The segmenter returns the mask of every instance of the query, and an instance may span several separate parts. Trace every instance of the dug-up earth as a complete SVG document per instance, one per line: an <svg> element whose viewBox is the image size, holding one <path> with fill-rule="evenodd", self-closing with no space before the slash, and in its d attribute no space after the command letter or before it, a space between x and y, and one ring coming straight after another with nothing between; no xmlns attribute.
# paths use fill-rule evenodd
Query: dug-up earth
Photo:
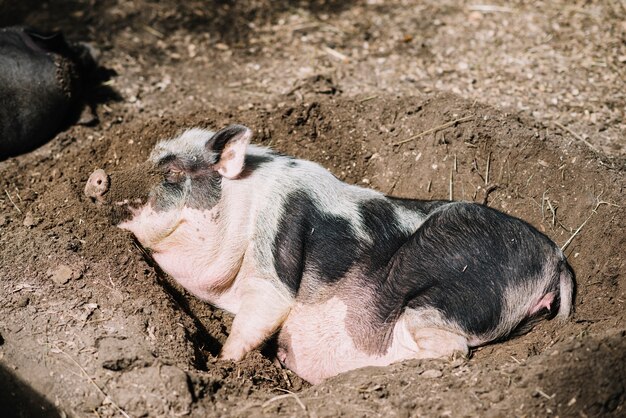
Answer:
<svg viewBox="0 0 626 418"><path fill-rule="evenodd" d="M602 2L547 2L399 1L381 2L299 1L75 1L0 3L0 24L23 24L64 31L70 39L89 41L101 49L100 64L110 72L109 82L93 92L97 125L72 126L35 152L0 162L0 417L308 416L312 417L531 416L624 416L626 412L626 279L623 253L626 246L624 151L626 100L626 5L618 0ZM267 350L254 351L239 364L215 360L233 317L193 298L152 264L128 234L114 227L82 193L85 181L96 167L110 172L143 162L154 143L194 125L214 129L234 122L248 125L255 133L254 142L322 164L342 180L401 197L474 200L525 219L563 246L577 277L575 312L566 323L544 322L524 336L475 350L469 358L401 362L386 368L362 368L312 386L272 362Z"/></svg>

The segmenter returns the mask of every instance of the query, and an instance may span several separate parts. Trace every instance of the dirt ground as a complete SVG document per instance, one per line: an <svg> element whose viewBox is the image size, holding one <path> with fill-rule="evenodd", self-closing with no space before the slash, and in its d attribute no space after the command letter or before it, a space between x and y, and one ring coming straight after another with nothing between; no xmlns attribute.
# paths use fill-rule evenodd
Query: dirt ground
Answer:
<svg viewBox="0 0 626 418"><path fill-rule="evenodd" d="M35 152L0 162L0 416L39 416L235 416L398 416L624 416L626 412L626 283L624 253L626 247L625 180L626 157L626 3L622 1L481 2L469 1L223 1L75 0L47 2L0 0L0 25L24 23L48 29L62 29L70 39L89 41L101 50L100 63L112 73L108 83L91 94L99 121L95 126L72 126ZM255 132L254 142L322 164L343 180L402 197L475 200L529 221L563 247L576 273L577 295L573 317L566 323L543 322L527 335L476 350L469 359L410 361L383 368L362 368L313 386L277 366L260 350L238 363L218 362L215 357L226 337L233 317L192 297L147 260L130 235L116 228L82 193L85 181L96 167L111 171L143 162L153 143L192 126L218 128L233 122L248 124Z"/></svg>

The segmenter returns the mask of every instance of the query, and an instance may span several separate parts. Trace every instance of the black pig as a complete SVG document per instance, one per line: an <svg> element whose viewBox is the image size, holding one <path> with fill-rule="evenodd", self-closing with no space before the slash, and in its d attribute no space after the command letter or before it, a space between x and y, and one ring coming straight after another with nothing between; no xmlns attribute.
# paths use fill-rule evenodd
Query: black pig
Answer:
<svg viewBox="0 0 626 418"><path fill-rule="evenodd" d="M20 27L0 28L0 160L32 150L53 137L58 131L64 127L77 112L85 80L96 66L91 48L80 44L69 44L61 33L46 34L30 28Z"/></svg>

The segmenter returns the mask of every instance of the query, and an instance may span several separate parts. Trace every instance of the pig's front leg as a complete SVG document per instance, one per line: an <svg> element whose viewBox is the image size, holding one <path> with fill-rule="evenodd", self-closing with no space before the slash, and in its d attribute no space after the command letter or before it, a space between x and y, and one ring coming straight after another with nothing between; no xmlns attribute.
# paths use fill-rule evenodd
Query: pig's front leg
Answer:
<svg viewBox="0 0 626 418"><path fill-rule="evenodd" d="M242 359L246 353L259 346L281 326L287 317L291 308L293 299L289 294L267 280L251 278L247 280L242 292L240 308L233 321L230 334L225 343L220 354L219 359L238 361Z"/></svg>

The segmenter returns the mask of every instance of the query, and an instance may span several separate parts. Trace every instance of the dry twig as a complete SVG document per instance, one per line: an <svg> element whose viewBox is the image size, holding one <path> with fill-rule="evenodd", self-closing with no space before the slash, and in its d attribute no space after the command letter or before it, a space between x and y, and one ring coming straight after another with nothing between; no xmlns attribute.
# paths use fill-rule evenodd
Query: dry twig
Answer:
<svg viewBox="0 0 626 418"><path fill-rule="evenodd" d="M556 224L556 211L551 202L548 198L547 201L548 206L552 213L552 225L555 226Z"/></svg>
<svg viewBox="0 0 626 418"><path fill-rule="evenodd" d="M345 55L340 52L333 49L327 46L322 47L322 50L331 56L339 60L344 62L348 62L349 58Z"/></svg>
<svg viewBox="0 0 626 418"><path fill-rule="evenodd" d="M561 251L565 251L565 249L569 246L572 241L579 233L586 224L590 219L592 217L593 213L578 227L578 228L563 245L561 248Z"/></svg>
<svg viewBox="0 0 626 418"><path fill-rule="evenodd" d="M545 398L549 400L551 400L555 395L550 396L548 395L540 389L538 388L536 388L536 392Z"/></svg>
<svg viewBox="0 0 626 418"><path fill-rule="evenodd" d="M489 184L490 169L491 157L491 151L488 155L487 159L486 168L485 181L485 185Z"/></svg>
<svg viewBox="0 0 626 418"><path fill-rule="evenodd" d="M144 25L144 28L147 32L160 39L164 38L164 34L148 25Z"/></svg>
<svg viewBox="0 0 626 418"><path fill-rule="evenodd" d="M596 197L597 202L596 205L589 216L587 218L577 229L563 245L561 248L561 251L565 251L565 250L571 243L575 237L579 234L582 229L591 218L596 212L599 206L604 204L612 206L619 207L620 206L609 202L599 200L600 196Z"/></svg>
<svg viewBox="0 0 626 418"><path fill-rule="evenodd" d="M118 404L114 402L112 398L101 389L89 375L86 371L74 358L54 344L52 344L52 347L59 351L59 352L63 354L75 364L81 371L88 380L105 398L107 400L113 405L116 410L126 418L131 418Z"/></svg>
<svg viewBox="0 0 626 418"><path fill-rule="evenodd" d="M558 122L554 122L555 126L559 127L560 129L564 130L574 137L580 141L581 141L594 151L598 153L598 149L596 147L586 140L580 135L575 132L569 128L563 125Z"/></svg>
<svg viewBox="0 0 626 418"><path fill-rule="evenodd" d="M12 199L10 195L6 189L5 188L5 192L9 199L9 200L20 214L22 213L22 212Z"/></svg>
<svg viewBox="0 0 626 418"><path fill-rule="evenodd" d="M266 407L270 404L276 401L288 398L293 398L298 404L303 411L307 411L306 407L296 393L290 391L285 389L277 388L277 389L287 393L284 393L286 394L276 396L270 399L264 403L262 405L262 409Z"/></svg>
<svg viewBox="0 0 626 418"><path fill-rule="evenodd" d="M496 12L505 13L512 13L514 10L511 8L502 6L483 4L479 4L477 5L472 5L468 6L468 10L472 11L476 11L484 13L498 13Z"/></svg>
<svg viewBox="0 0 626 418"><path fill-rule="evenodd" d="M378 95L371 95L373 96L369 96L360 100L359 103L362 104L371 100L378 98Z"/></svg>
<svg viewBox="0 0 626 418"><path fill-rule="evenodd" d="M483 205L487 205L488 203L488 198L490 194L498 188L498 186L497 184L493 184L491 185L490 185L484 189L485 193L482 203Z"/></svg>
<svg viewBox="0 0 626 418"><path fill-rule="evenodd" d="M453 171L451 168L450 172L449 185L449 200L453 200Z"/></svg>
<svg viewBox="0 0 626 418"><path fill-rule="evenodd" d="M420 133L412 136L406 139L392 144L392 146L398 146L434 132L447 128L456 124L468 121L473 119L473 116L468 116L466 117L460 118L444 124L438 126L427 130Z"/></svg>

